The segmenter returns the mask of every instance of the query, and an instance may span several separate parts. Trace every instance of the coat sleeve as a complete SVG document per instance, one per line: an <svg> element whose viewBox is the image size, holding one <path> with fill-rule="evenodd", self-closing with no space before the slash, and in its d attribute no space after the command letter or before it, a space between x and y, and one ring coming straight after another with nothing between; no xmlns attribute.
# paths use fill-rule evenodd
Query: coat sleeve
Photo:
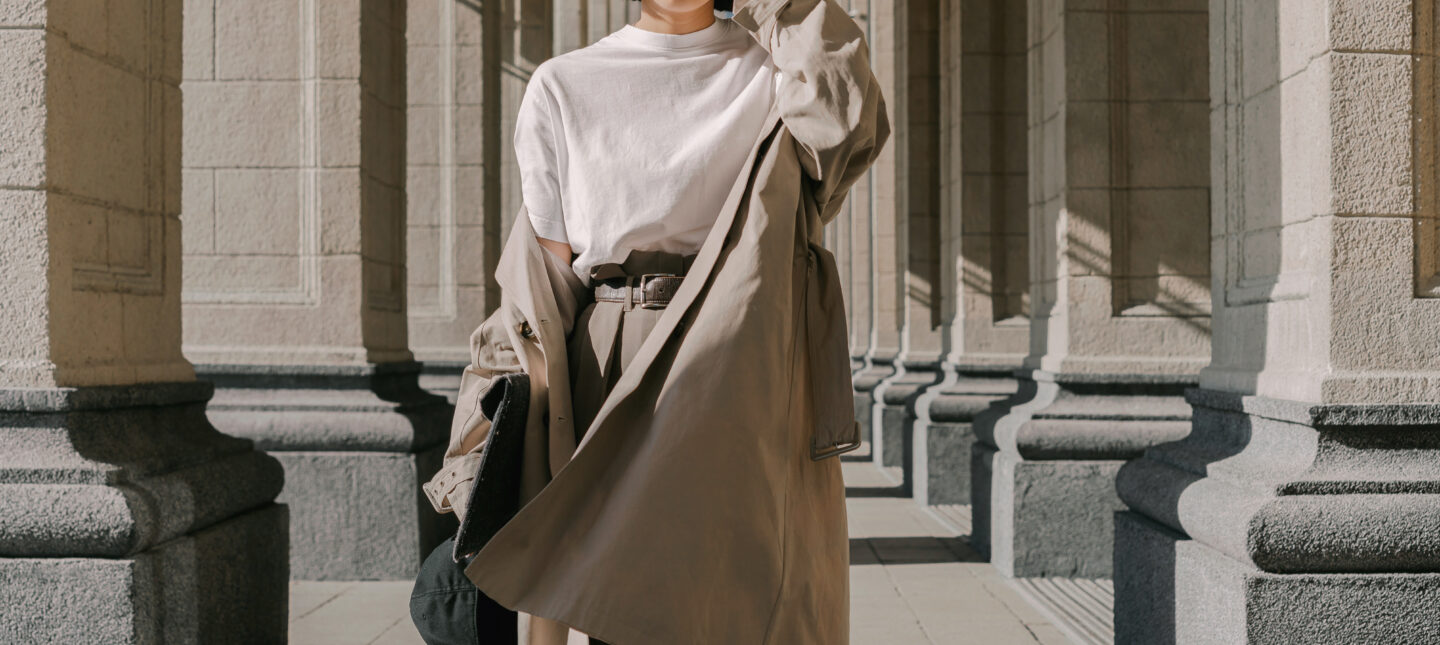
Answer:
<svg viewBox="0 0 1440 645"><path fill-rule="evenodd" d="M754 38L767 50L780 75L777 87L777 101L782 120L796 141L804 173L810 178L822 225L836 218L848 188L871 166L891 134L885 103L870 63L868 46L859 25L833 0L735 0L733 21L749 30Z"/></svg>
<svg viewBox="0 0 1440 645"><path fill-rule="evenodd" d="M463 371L448 445L444 455L441 469L422 488L434 508L441 513L455 512L462 521L480 455L490 431L491 421L481 412L480 401L496 378L504 374L522 371L511 334L512 322L523 318L507 300L470 335L471 362Z"/></svg>

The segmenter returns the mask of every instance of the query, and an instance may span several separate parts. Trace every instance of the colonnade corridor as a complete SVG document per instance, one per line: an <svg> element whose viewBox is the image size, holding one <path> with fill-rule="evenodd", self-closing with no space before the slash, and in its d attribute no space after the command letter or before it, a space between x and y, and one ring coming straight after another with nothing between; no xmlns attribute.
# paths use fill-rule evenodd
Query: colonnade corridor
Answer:
<svg viewBox="0 0 1440 645"><path fill-rule="evenodd" d="M884 99L890 137L821 234L845 303L854 410L865 448L842 456L849 487L854 643L1113 643L1117 645L1440 645L1440 11L1435 0L735 0L776 12L825 5L828 24L853 19ZM0 0L0 644L413 643L405 596L426 555L458 528L420 489L441 468L474 330L501 305L496 264L522 205L513 129L527 85L541 62L594 43L640 18L634 0Z"/></svg>

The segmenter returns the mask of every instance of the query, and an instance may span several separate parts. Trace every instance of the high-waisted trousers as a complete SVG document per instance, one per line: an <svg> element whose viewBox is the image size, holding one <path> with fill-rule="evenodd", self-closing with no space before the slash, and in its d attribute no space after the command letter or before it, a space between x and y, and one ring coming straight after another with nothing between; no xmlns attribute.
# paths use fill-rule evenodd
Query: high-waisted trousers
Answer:
<svg viewBox="0 0 1440 645"><path fill-rule="evenodd" d="M571 334L567 342L575 427L583 437L605 399L665 310L663 305L655 307L611 301L592 301L579 312ZM659 251L631 251L623 263L602 263L590 269L590 283L594 285L609 280L623 281L625 276L639 276L646 273L671 273L685 276L696 255L681 255Z"/></svg>
<svg viewBox="0 0 1440 645"><path fill-rule="evenodd" d="M664 306L591 300L578 312L567 346L577 441L584 437L604 401L664 311ZM412 600L412 615L427 643L509 645L518 641L517 614L488 599L462 573L470 560L457 564L450 559L453 537L434 550L423 565ZM653 273L686 274L696 256L657 251L631 251L622 263L602 263L590 269L590 285L610 280L622 282L625 277ZM547 620L532 620L525 645L575 645L564 626ZM591 637L588 645L608 645Z"/></svg>

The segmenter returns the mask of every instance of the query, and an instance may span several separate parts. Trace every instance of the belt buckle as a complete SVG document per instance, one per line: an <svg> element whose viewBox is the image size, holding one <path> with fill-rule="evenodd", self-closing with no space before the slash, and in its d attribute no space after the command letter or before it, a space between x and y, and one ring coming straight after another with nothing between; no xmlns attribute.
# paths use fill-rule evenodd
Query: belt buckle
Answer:
<svg viewBox="0 0 1440 645"><path fill-rule="evenodd" d="M664 308L668 302L663 303L650 301L650 294L648 291L648 285L651 278L665 276L675 276L678 274L670 273L643 273L639 279L639 289L642 296L642 301L639 306L646 309L657 309Z"/></svg>

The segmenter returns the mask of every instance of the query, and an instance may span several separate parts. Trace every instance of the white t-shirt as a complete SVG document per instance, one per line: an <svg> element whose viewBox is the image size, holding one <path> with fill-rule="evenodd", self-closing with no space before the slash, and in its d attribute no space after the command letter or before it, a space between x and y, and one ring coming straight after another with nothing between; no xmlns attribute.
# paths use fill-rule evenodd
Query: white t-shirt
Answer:
<svg viewBox="0 0 1440 645"><path fill-rule="evenodd" d="M521 178L522 197L538 237L569 243L576 254L571 266L588 286L590 268L604 262L622 262L631 250L656 250L684 254L696 253L710 230L773 101L778 72L767 53L742 26L718 17L711 26L686 34L662 34L627 25L589 45L541 62L531 77L517 115L514 142Z"/></svg>

